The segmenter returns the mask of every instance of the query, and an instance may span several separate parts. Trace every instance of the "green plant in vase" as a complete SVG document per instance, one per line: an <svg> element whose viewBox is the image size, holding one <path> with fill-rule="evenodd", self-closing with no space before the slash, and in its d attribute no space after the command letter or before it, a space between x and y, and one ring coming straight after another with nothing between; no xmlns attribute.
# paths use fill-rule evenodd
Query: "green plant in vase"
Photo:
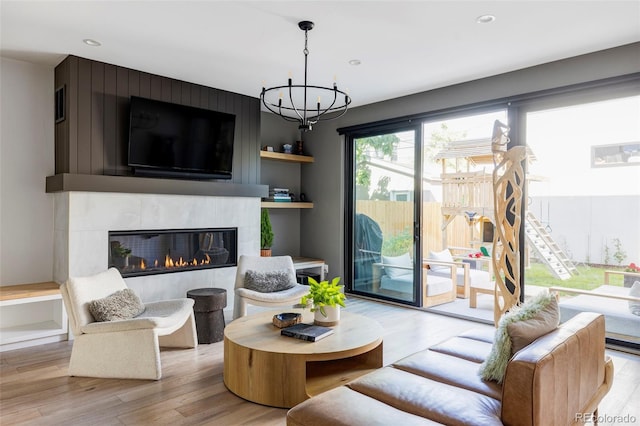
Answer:
<svg viewBox="0 0 640 426"><path fill-rule="evenodd" d="M112 243L111 252L112 250L112 257L115 264L120 268L124 268L128 266L128 262L130 254L131 254L132 250L122 245L117 241Z"/></svg>
<svg viewBox="0 0 640 426"><path fill-rule="evenodd" d="M339 321L340 315L340 307L345 307L344 301L346 297L342 290L344 286L339 284L341 277L334 277L331 281L325 280L319 282L309 276L309 293L301 298L301 304L305 306L312 303L311 311L315 313L315 323L323 325L335 325Z"/></svg>

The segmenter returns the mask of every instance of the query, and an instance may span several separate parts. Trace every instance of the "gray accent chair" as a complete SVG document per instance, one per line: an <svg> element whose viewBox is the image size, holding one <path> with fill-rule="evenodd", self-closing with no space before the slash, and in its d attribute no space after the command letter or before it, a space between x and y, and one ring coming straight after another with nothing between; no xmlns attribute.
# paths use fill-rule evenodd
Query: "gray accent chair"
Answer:
<svg viewBox="0 0 640 426"><path fill-rule="evenodd" d="M280 256L266 257L241 255L238 262L235 285L234 310L233 318L236 319L247 315L247 305L251 305L275 308L285 306L293 306L299 304L301 297L309 292L309 287L297 283L291 288L285 290L274 292L261 292L245 288L245 276L247 271L251 270L259 272L270 272L286 270L290 271L293 281L295 282L296 273L291 256Z"/></svg>

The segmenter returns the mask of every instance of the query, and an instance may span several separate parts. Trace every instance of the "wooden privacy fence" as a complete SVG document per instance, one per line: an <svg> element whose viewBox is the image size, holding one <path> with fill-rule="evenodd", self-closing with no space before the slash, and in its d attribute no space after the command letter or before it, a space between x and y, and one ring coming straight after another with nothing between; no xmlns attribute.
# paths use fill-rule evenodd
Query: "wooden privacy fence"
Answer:
<svg viewBox="0 0 640 426"><path fill-rule="evenodd" d="M412 236L414 202L370 200L357 200L356 205L356 211L366 215L376 221L382 230L385 240L406 231ZM443 221L440 202L425 202L422 206L422 240L423 254L426 258L430 251L439 251L443 249L442 232L441 228ZM463 216L457 216L447 228L447 247L470 247L469 235L470 235L469 227Z"/></svg>

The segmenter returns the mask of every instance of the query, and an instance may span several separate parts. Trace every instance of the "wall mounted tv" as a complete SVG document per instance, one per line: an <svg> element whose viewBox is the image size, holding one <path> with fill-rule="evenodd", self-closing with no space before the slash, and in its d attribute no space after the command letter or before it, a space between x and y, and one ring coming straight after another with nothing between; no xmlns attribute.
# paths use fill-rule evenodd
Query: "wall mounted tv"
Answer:
<svg viewBox="0 0 640 426"><path fill-rule="evenodd" d="M235 115L132 96L130 100L130 117L128 163L136 175L204 179L232 179L232 171L235 122Z"/></svg>

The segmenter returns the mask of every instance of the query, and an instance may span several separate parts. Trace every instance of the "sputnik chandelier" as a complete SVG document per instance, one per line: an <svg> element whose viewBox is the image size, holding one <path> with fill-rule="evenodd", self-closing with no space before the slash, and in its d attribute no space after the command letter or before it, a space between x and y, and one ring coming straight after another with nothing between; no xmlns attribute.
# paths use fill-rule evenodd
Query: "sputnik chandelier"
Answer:
<svg viewBox="0 0 640 426"><path fill-rule="evenodd" d="M294 84L290 75L287 85L263 88L260 97L263 104L270 111L288 121L299 123L298 129L305 132L312 130L312 126L321 121L336 119L345 114L351 101L350 96L345 92L338 89L336 81L332 87L309 85L307 81L308 73L308 32L314 27L314 23L310 21L300 21L297 26L305 32L304 59L304 84ZM288 93L283 97L283 91ZM307 103L309 98L312 104Z"/></svg>

